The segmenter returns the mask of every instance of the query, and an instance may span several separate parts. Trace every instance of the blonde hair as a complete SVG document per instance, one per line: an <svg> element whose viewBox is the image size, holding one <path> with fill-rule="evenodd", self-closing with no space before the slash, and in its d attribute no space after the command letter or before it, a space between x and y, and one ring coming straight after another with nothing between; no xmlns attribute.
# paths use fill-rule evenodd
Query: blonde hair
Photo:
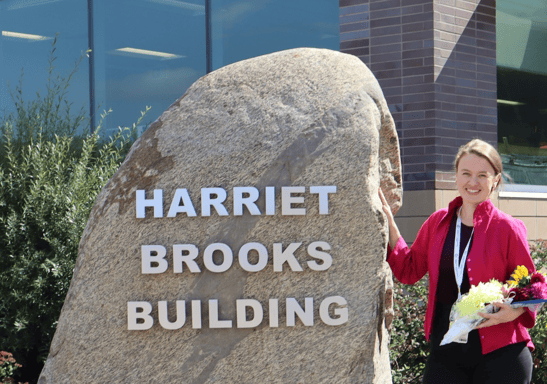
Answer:
<svg viewBox="0 0 547 384"><path fill-rule="evenodd" d="M503 168L502 161L501 157L498 152L493 146L486 142L482 140L478 139L474 139L459 148L459 150L455 158L454 165L455 170L457 173L458 166L461 159L463 155L469 154L473 154L483 158L487 160L494 170L496 176L500 175L499 181L496 186L502 183L502 179L501 175L503 172Z"/></svg>

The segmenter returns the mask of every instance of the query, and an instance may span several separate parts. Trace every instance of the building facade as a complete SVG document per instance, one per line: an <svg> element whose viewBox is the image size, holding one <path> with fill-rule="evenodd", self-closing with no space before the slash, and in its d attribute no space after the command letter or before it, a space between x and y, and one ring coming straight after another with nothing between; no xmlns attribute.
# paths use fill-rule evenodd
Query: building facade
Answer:
<svg viewBox="0 0 547 384"><path fill-rule="evenodd" d="M508 176L502 189L493 196L494 204L526 223L530 240L547 239L547 135L547 69L547 0L374 0L136 0L0 0L0 82L0 109L7 113L14 112L10 93L22 78L23 89L29 97L46 86L49 73L47 58L55 40L54 64L60 73L68 74L77 62L78 68L71 79L72 85L67 96L75 108L83 107L91 117L94 127L102 110L113 109L103 122L105 133L135 122L147 105L152 107L146 119L153 121L196 80L210 71L240 60L280 50L304 46L334 49L359 57L377 77L397 125L401 148L404 200L397 220L406 239L412 241L424 220L435 210L445 206L456 194L452 163L459 146L473 138L481 138L498 147Z"/></svg>
<svg viewBox="0 0 547 384"><path fill-rule="evenodd" d="M355 0L340 0L341 51L359 56L371 69L379 80L396 123L401 146L404 191L403 206L396 219L406 240L412 241L422 223L432 212L447 205L457 195L452 164L459 146L474 138L480 138L495 145L501 153L507 175L504 185L491 199L499 208L525 222L530 240L547 239L547 135L547 98L544 90L547 83L547 2L530 0Z"/></svg>

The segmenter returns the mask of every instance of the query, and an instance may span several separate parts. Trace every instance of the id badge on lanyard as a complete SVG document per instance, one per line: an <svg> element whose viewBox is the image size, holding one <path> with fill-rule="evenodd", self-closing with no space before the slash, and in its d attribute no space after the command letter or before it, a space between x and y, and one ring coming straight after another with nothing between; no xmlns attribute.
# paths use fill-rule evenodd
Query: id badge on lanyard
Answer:
<svg viewBox="0 0 547 384"><path fill-rule="evenodd" d="M474 227L473 229L468 242L461 258L459 254L460 250L461 228L462 223L459 214L458 216L456 226L454 246L454 265L455 277L458 288L458 299L462 298L461 297L461 287L463 280L464 272L467 258L471 241L474 231Z"/></svg>

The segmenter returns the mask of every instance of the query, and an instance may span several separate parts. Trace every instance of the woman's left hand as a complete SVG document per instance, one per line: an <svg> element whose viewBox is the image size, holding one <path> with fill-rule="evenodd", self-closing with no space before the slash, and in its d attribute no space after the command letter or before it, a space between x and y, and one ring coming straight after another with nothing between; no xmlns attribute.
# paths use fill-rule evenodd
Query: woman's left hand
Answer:
<svg viewBox="0 0 547 384"><path fill-rule="evenodd" d="M479 312L479 315L487 320L476 327L476 329L483 328L499 324L513 321L526 311L524 308L512 308L509 304L501 303L493 303L494 306L499 308L498 312L490 314L489 313Z"/></svg>

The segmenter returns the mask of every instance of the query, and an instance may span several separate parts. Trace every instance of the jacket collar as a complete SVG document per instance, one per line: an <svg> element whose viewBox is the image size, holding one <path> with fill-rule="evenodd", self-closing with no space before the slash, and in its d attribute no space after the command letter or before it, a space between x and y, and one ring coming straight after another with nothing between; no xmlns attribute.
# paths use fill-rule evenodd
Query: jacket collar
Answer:
<svg viewBox="0 0 547 384"><path fill-rule="evenodd" d="M486 219L490 216L495 207L494 206L490 199L488 199L478 205L474 213L473 218L473 222L475 227L480 224ZM460 195L453 200L449 204L447 213L444 218L452 218L456 211L463 205L463 200Z"/></svg>

